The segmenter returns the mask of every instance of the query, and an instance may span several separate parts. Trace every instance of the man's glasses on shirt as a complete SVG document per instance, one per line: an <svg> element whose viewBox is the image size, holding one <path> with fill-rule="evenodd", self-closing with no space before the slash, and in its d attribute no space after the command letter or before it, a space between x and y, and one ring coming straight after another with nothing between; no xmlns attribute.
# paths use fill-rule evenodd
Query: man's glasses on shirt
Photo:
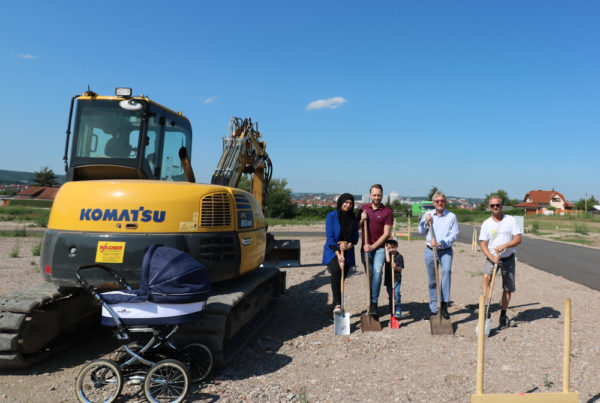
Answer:
<svg viewBox="0 0 600 403"><path fill-rule="evenodd" d="M438 204L443 203L447 202L446 201L446 200L441 199L443 200L434 200L434 203Z"/></svg>
<svg viewBox="0 0 600 403"><path fill-rule="evenodd" d="M489 207L492 208L497 208L501 207L501 204L490 204Z"/></svg>

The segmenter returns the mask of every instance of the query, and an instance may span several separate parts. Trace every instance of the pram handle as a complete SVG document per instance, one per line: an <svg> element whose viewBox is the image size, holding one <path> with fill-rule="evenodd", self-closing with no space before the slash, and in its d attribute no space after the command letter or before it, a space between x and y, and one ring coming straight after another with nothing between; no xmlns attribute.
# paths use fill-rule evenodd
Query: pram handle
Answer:
<svg viewBox="0 0 600 403"><path fill-rule="evenodd" d="M92 294L101 305L103 305L114 319L117 327L115 333L118 339L127 340L130 338L126 328L119 319L112 309L102 298L92 285L82 277L81 272L87 269L94 268L99 268L111 275L115 278L120 285L130 290L132 289L124 278L105 265L95 264L80 266L76 268L76 276L77 280L85 290Z"/></svg>
<svg viewBox="0 0 600 403"><path fill-rule="evenodd" d="M112 276L118 283L121 286L129 290L132 289L125 279L125 278L120 275L108 267L104 265L98 264L91 264L77 267L76 272L76 276L78 283L82 285L82 287L93 294L96 294L94 287L90 285L88 281L85 280L80 272L92 268L97 268L101 269Z"/></svg>

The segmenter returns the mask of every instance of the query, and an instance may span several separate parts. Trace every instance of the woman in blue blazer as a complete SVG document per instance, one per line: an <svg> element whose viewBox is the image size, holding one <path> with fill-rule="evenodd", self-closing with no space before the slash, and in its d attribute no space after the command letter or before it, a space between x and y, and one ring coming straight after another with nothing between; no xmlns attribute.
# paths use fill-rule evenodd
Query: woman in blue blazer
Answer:
<svg viewBox="0 0 600 403"><path fill-rule="evenodd" d="M326 241L324 246L322 263L327 265L327 268L331 275L331 282L333 301L333 313L338 315L341 311L340 303L341 299L341 267L344 267L344 278L348 275L349 269L355 265L354 246L358 240L358 224L354 212L354 199L352 195L348 193L344 193L338 198L336 210L329 213L326 219Z"/></svg>

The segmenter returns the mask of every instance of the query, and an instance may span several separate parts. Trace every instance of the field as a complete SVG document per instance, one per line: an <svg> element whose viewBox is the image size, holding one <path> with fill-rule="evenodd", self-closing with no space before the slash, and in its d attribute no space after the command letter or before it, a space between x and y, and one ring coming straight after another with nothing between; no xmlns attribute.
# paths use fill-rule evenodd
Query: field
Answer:
<svg viewBox="0 0 600 403"><path fill-rule="evenodd" d="M400 330L390 330L386 291L382 288L379 309L384 330L378 333L361 333L360 316L366 305L365 275L359 265L346 281L346 306L351 315L351 336L335 336L332 321L329 276L321 262L324 234L323 224L306 226L276 226L273 230L279 233L287 231L313 233L302 237L302 266L287 268L287 291L275 308L272 318L253 340L225 369L214 373L208 382L194 387L188 401L318 402L357 401L465 402L476 389L476 345L474 305L479 295L483 260L480 253L472 253L470 244L457 244L454 254L451 314L455 329L455 336L431 336L426 318L427 309L426 278L423 262L423 240L401 241L399 248L405 259L402 287L403 312ZM518 327L492 332L486 343L484 392L489 393L527 393L560 392L562 388L562 365L564 302L567 297L572 299L571 391L578 391L583 402L600 399L600 348L598 344L600 300L598 292L518 262L516 291L508 314L517 320ZM74 379L82 366L91 360L110 355L115 346L110 333L103 333L90 342L31 369L3 373L0 377L0 402L70 402L74 400ZM0 247L1 295L39 282L39 257L33 253L39 237L2 237ZM138 387L130 386L125 391L126 401L144 401ZM10 257L11 250L18 241L21 252L18 257ZM497 303L492 305L494 324L498 319ZM493 302L497 302L500 291L496 286Z"/></svg>

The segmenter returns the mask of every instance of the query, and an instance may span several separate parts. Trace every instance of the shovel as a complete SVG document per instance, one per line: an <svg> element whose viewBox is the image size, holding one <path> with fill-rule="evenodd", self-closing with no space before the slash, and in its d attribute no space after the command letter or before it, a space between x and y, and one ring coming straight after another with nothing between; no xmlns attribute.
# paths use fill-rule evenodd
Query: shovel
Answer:
<svg viewBox="0 0 600 403"><path fill-rule="evenodd" d="M334 321L334 325L335 335L350 335L350 313L345 312L344 305L344 266L340 267L341 271L341 311L339 314L335 314ZM342 256L344 256L344 252L345 251L341 250Z"/></svg>
<svg viewBox="0 0 600 403"><path fill-rule="evenodd" d="M489 336L492 326L492 321L489 317L489 312L491 303L491 299L493 291L494 282L498 266L498 264L494 264L492 277L487 302L485 317L486 318L485 323L484 330L485 336ZM476 327L476 333L478 336L479 327Z"/></svg>
<svg viewBox="0 0 600 403"><path fill-rule="evenodd" d="M367 285L368 293L367 292L368 298L367 312L361 315L361 332L370 331L381 331L382 329L381 325L378 320L369 313L369 309L371 301L371 288L369 260L368 252L362 252L365 254L366 274ZM363 228L363 234L365 241L365 245L368 244L367 222L365 220Z"/></svg>
<svg viewBox="0 0 600 403"><path fill-rule="evenodd" d="M435 272L437 293L438 311L436 316L430 318L430 329L432 335L444 335L446 334L453 335L454 333L451 321L443 317L441 313L441 297L439 269L436 248L432 248L434 258ZM432 223L430 222L431 239L435 240L435 235L433 229Z"/></svg>
<svg viewBox="0 0 600 403"><path fill-rule="evenodd" d="M392 287L392 313L390 321L390 325L392 329L399 329L400 327L399 321L397 317L396 319L395 312L395 271L394 267L391 267ZM391 263L390 266L392 266Z"/></svg>

